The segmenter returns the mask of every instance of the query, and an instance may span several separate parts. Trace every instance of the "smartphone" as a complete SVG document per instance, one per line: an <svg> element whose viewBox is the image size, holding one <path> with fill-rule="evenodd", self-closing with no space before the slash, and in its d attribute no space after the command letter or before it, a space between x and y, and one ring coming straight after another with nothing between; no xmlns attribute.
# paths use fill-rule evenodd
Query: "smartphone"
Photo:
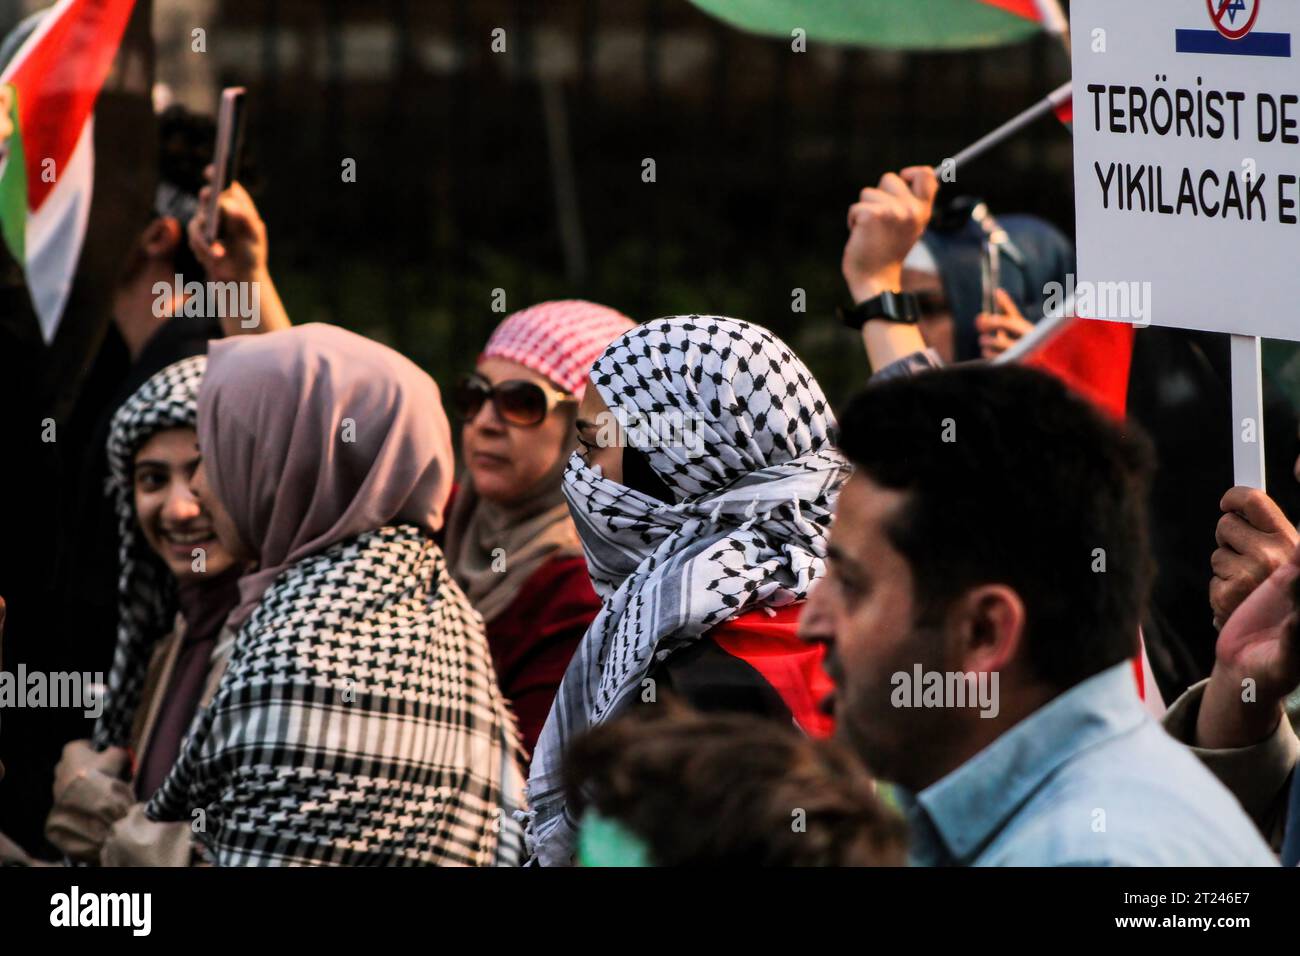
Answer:
<svg viewBox="0 0 1300 956"><path fill-rule="evenodd" d="M981 257L981 275L982 309L986 314L997 314L999 311L995 294L1000 284L1000 249L996 236L988 236L982 244Z"/></svg>
<svg viewBox="0 0 1300 956"><path fill-rule="evenodd" d="M242 87L227 87L221 93L213 164L216 176L207 205L205 239L210 244L216 240L219 230L219 197L236 178L242 146L245 96L246 90Z"/></svg>

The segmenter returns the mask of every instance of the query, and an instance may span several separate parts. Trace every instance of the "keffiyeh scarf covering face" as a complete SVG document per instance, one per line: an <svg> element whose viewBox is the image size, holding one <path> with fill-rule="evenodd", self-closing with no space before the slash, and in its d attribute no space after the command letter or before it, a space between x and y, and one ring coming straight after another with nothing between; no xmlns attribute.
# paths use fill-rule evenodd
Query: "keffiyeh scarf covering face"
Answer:
<svg viewBox="0 0 1300 956"><path fill-rule="evenodd" d="M412 363L381 345L334 327L310 326L213 344L199 403L198 432L209 482L262 566L240 583L247 610L213 702L199 714L175 766L145 810L155 820L203 821L196 834L212 861L222 865L397 865L513 863L521 843L513 815L521 800L516 730L496 680L479 616L449 575L441 552L431 539L447 497L453 454L436 384Z"/></svg>
<svg viewBox="0 0 1300 956"><path fill-rule="evenodd" d="M595 363L590 379L614 414L627 425L625 440L643 453L677 499L669 505L606 478L574 454L565 475L565 488L602 607L571 661L539 741L529 777L530 848L541 865L569 864L575 844L575 824L565 809L561 759L570 740L613 715L638 692L651 663L700 637L714 626L756 606L780 607L805 598L813 582L823 575L827 533L837 492L849 473L848 463L833 446L834 417L816 381L793 352L766 329L726 317L692 316L651 321L616 340Z"/></svg>
<svg viewBox="0 0 1300 956"><path fill-rule="evenodd" d="M154 375L117 410L113 417L107 447L109 470L108 490L116 508L119 533L119 568L117 641L104 708L94 730L93 743L98 748L127 745L153 648L173 627L178 608L176 578L146 542L138 526L134 507L133 468L136 452L156 433L173 428L196 428L197 398L207 359L201 355L176 362Z"/></svg>

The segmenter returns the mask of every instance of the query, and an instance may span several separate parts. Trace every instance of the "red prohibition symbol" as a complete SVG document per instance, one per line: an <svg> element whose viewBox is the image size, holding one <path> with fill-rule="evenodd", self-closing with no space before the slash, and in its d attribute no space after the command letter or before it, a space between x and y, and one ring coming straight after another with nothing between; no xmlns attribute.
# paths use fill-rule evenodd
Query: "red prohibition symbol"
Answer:
<svg viewBox="0 0 1300 956"><path fill-rule="evenodd" d="M1206 0L1207 9L1216 29L1221 35L1230 40L1239 40L1251 31L1258 17L1261 0ZM1250 11L1243 25L1238 28L1229 27L1229 14L1245 11L1248 6Z"/></svg>

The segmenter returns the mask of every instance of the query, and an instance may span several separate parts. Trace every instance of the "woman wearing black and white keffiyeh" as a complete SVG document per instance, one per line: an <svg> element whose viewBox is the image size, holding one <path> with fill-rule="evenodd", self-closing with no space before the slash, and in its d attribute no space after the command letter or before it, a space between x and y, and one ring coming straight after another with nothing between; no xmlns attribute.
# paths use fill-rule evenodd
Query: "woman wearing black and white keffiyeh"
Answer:
<svg viewBox="0 0 1300 956"><path fill-rule="evenodd" d="M823 575L827 531L838 490L849 474L849 464L833 446L834 418L817 382L791 349L765 329L742 321L714 316L684 316L651 321L618 338L594 364L577 423L581 445L565 473L565 490L602 607L577 649L541 735L529 776L529 845L535 860L545 866L571 863L578 826L565 804L562 757L570 740L637 701L649 702L668 690L704 708L750 711L793 722L811 734L827 734L831 728L819 700L830 688L818 650L801 644L795 635L799 608L813 582Z"/></svg>
<svg viewBox="0 0 1300 956"><path fill-rule="evenodd" d="M238 602L226 623L236 631L228 666L211 702L199 713L175 766L145 809L152 819L190 822L211 861L221 865L482 865L517 862L521 834L514 818L522 793L515 725L496 682L480 619L451 577L432 535L440 528L454 468L450 432L434 381L397 352L336 327L308 325L265 335L213 343L198 401L198 438L202 460L192 484L229 551L257 565L240 579Z"/></svg>
<svg viewBox="0 0 1300 956"><path fill-rule="evenodd" d="M119 407L112 418L107 440L108 492L118 519L118 614L117 643L105 701L92 740L68 743L55 773L54 804L45 825L46 836L69 860L110 865L186 866L192 861L191 829L187 823L159 824L146 819L143 808L175 761L187 729L213 679L224 666L230 643L222 625L236 598L240 564L215 540L211 517L197 502L188 485L196 462L197 397L207 359L201 354L173 364L154 374Z"/></svg>

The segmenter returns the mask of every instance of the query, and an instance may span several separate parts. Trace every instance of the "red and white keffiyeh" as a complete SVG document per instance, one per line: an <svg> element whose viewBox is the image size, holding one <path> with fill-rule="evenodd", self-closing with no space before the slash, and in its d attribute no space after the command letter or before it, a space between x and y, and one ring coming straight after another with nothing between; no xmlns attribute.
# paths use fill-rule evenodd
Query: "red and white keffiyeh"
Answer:
<svg viewBox="0 0 1300 956"><path fill-rule="evenodd" d="M588 374L592 365L610 343L635 325L632 319L611 308L583 300L559 300L540 303L510 315L493 332L479 360L496 357L515 361L545 376L562 389L580 399L585 391Z"/></svg>

